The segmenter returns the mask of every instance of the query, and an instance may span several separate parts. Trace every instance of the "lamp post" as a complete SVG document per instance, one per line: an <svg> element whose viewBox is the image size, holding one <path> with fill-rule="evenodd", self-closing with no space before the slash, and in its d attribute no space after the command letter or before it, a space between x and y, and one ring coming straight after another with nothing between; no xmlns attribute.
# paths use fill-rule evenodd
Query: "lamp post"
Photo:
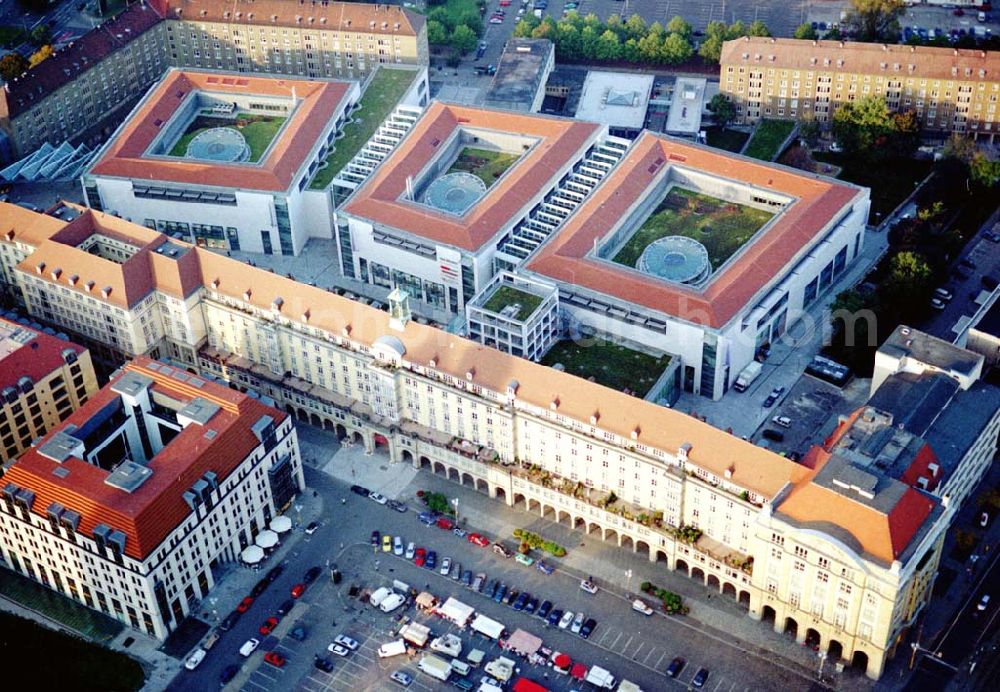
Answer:
<svg viewBox="0 0 1000 692"><path fill-rule="evenodd" d="M452 499L452 504L454 508L455 512L455 523L457 527L459 524L459 513L458 509L459 505L459 499L457 498Z"/></svg>
<svg viewBox="0 0 1000 692"><path fill-rule="evenodd" d="M630 584L633 573L631 569L627 569L625 573L627 580L627 592L631 592Z"/></svg>

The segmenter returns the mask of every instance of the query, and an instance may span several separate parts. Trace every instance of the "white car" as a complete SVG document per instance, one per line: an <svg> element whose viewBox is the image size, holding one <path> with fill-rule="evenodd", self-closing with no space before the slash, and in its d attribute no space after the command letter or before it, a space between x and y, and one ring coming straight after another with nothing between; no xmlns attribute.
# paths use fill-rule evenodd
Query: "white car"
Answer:
<svg viewBox="0 0 1000 692"><path fill-rule="evenodd" d="M558 627L561 629L565 629L570 626L574 619L574 613L571 611L566 611L558 623Z"/></svg>
<svg viewBox="0 0 1000 692"><path fill-rule="evenodd" d="M576 616L572 623L571 627L571 631L574 633L579 634L585 619L585 616L583 612L579 612Z"/></svg>
<svg viewBox="0 0 1000 692"><path fill-rule="evenodd" d="M984 594L979 602L977 606L977 611L984 611L988 608L990 601L990 595Z"/></svg>
<svg viewBox="0 0 1000 692"><path fill-rule="evenodd" d="M370 604L375 607L379 607L383 601L393 593L393 591L386 587L380 587L370 595L369 600Z"/></svg>
<svg viewBox="0 0 1000 692"><path fill-rule="evenodd" d="M449 574L452 563L451 557L444 557L441 564L439 571L440 575L446 576Z"/></svg>
<svg viewBox="0 0 1000 692"><path fill-rule="evenodd" d="M328 648L329 652L341 657L346 657L350 652L348 649L338 644L331 644Z"/></svg>
<svg viewBox="0 0 1000 692"><path fill-rule="evenodd" d="M244 657L248 657L258 648L260 644L259 640L255 638L251 638L243 644L239 650L239 653Z"/></svg>
<svg viewBox="0 0 1000 692"><path fill-rule="evenodd" d="M404 552L404 546L401 537L397 536L394 538L393 549L393 553L397 556L403 556Z"/></svg>
<svg viewBox="0 0 1000 692"><path fill-rule="evenodd" d="M359 646L359 643L351 637L342 634L335 637L334 642L336 644L342 645L352 651L357 650Z"/></svg>
<svg viewBox="0 0 1000 692"><path fill-rule="evenodd" d="M590 594L596 594L598 591L598 587L594 583L589 580L581 580L579 588Z"/></svg>
<svg viewBox="0 0 1000 692"><path fill-rule="evenodd" d="M405 552L405 559L412 560L414 556L416 547L414 542L409 542Z"/></svg>
<svg viewBox="0 0 1000 692"><path fill-rule="evenodd" d="M382 601L379 607L382 612L387 613L393 612L395 610L405 603L405 597L397 593L392 593Z"/></svg>
<svg viewBox="0 0 1000 692"><path fill-rule="evenodd" d="M792 420L785 416L776 416L771 419L775 424L786 429L791 427Z"/></svg>
<svg viewBox="0 0 1000 692"><path fill-rule="evenodd" d="M368 497L372 500L381 505L386 505L388 501L386 497L385 497L379 493L373 491L370 492Z"/></svg>
<svg viewBox="0 0 1000 692"><path fill-rule="evenodd" d="M187 659L184 666L189 670L194 670L201 664L207 653L205 649L198 647Z"/></svg>

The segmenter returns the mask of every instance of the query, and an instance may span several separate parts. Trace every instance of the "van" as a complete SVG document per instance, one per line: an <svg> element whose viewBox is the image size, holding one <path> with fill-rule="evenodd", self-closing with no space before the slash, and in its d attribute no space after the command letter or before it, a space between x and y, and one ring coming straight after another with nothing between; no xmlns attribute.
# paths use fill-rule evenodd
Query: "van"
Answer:
<svg viewBox="0 0 1000 692"><path fill-rule="evenodd" d="M395 641L382 644L377 651L379 658L387 658L396 656L406 654L407 650L406 644L404 640L400 639Z"/></svg>
<svg viewBox="0 0 1000 692"><path fill-rule="evenodd" d="M197 648L185 662L185 668L192 670L196 669L202 662L206 655L206 651L202 648Z"/></svg>
<svg viewBox="0 0 1000 692"><path fill-rule="evenodd" d="M391 589L385 587L381 587L371 594L369 601L371 605L377 607L392 593Z"/></svg>
<svg viewBox="0 0 1000 692"><path fill-rule="evenodd" d="M451 662L453 672L460 676L466 676L471 672L472 668L469 664L459 659L455 658Z"/></svg>
<svg viewBox="0 0 1000 692"><path fill-rule="evenodd" d="M791 427L791 419L785 416L775 416L772 420L775 424L779 426L787 429Z"/></svg>
<svg viewBox="0 0 1000 692"><path fill-rule="evenodd" d="M632 609L643 614L648 616L653 614L653 609L640 599L635 599L632 604Z"/></svg>
<svg viewBox="0 0 1000 692"><path fill-rule="evenodd" d="M220 637L220 633L218 631L214 631L202 642L201 647L206 650L210 650L218 641Z"/></svg>
<svg viewBox="0 0 1000 692"><path fill-rule="evenodd" d="M769 440L780 442L784 440L784 435L782 432L770 429L765 429L762 433L762 437Z"/></svg>

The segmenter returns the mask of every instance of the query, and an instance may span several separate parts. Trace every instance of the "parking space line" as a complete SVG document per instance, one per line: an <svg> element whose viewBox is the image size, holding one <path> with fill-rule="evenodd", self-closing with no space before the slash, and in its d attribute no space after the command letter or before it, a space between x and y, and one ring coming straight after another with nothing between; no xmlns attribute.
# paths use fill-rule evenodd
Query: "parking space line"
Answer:
<svg viewBox="0 0 1000 692"><path fill-rule="evenodd" d="M639 652L646 644L646 642L641 642L639 646L637 648L632 654L633 661L636 657L637 657Z"/></svg>
<svg viewBox="0 0 1000 692"><path fill-rule="evenodd" d="M642 660L642 663L645 664L647 663L650 657L656 655L660 650L652 647L647 653Z"/></svg>
<svg viewBox="0 0 1000 692"><path fill-rule="evenodd" d="M730 692L733 692L736 686L736 682L735 679L730 688Z"/></svg>
<svg viewBox="0 0 1000 692"><path fill-rule="evenodd" d="M652 667L655 669L659 670L662 662L665 657L667 656L667 652L664 652L657 661Z"/></svg>
<svg viewBox="0 0 1000 692"><path fill-rule="evenodd" d="M722 684L724 682L724 678L720 678L717 683L713 691L714 692L718 692L719 688Z"/></svg>
<svg viewBox="0 0 1000 692"><path fill-rule="evenodd" d="M618 636L615 638L614 642L611 643L608 648L614 650L615 646L616 645L618 641L624 633L623 632L619 632Z"/></svg>
<svg viewBox="0 0 1000 692"><path fill-rule="evenodd" d="M631 643L633 639L633 636L629 636L628 640L623 647L621 653L620 651L620 655L624 655L624 652L628 650L628 648Z"/></svg>

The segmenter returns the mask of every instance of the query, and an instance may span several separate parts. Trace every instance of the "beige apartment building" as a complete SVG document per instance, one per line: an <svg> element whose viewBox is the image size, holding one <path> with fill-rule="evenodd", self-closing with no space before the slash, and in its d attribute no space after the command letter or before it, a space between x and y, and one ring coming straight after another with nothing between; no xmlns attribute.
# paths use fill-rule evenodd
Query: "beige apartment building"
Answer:
<svg viewBox="0 0 1000 692"><path fill-rule="evenodd" d="M0 319L0 455L0 467L5 468L26 450L38 438L44 435L81 406L99 389L89 351L67 340L6 319Z"/></svg>
<svg viewBox="0 0 1000 692"><path fill-rule="evenodd" d="M380 460L414 465L643 555L667 569L679 570L743 605L749 615L828 654L830 665L853 665L875 679L929 598L943 535L951 519L948 499L858 464L837 448L814 448L807 463L796 463L678 412L411 321L405 295L391 302L389 313L204 250L172 241L90 209L57 230L11 270L32 316L75 327L86 312L102 315L110 303L112 316L136 327L131 340L109 344L120 354L158 353L179 365L270 397L288 414L351 438ZM57 256L50 245L95 235L132 238L139 250L122 264L72 255ZM16 242L22 231L37 243L40 234L32 212L8 205L1 208L0 244ZM111 299L130 288L145 256L163 259L134 296L154 296L147 313L138 312L142 301ZM94 331L91 339L109 339L112 334Z"/></svg>
<svg viewBox="0 0 1000 692"><path fill-rule="evenodd" d="M837 106L867 96L883 96L892 111L915 111L927 133L958 133L993 142L1000 126L1000 52L919 46L761 37L744 37L724 43L720 61L720 90L736 103L739 123L753 123L763 118L793 120L814 119L820 123L830 123Z"/></svg>
<svg viewBox="0 0 1000 692"><path fill-rule="evenodd" d="M109 135L116 118L127 112L168 67L190 67L242 72L260 72L295 76L363 80L381 64L427 65L429 61L425 18L398 6L306 0L237 0L225 3L202 3L185 0L155 0L135 3L124 12L91 31L0 90L0 139L7 137L6 147L0 145L0 161L6 148L14 158L27 155L47 141L54 146L67 139L77 141L93 134Z"/></svg>

